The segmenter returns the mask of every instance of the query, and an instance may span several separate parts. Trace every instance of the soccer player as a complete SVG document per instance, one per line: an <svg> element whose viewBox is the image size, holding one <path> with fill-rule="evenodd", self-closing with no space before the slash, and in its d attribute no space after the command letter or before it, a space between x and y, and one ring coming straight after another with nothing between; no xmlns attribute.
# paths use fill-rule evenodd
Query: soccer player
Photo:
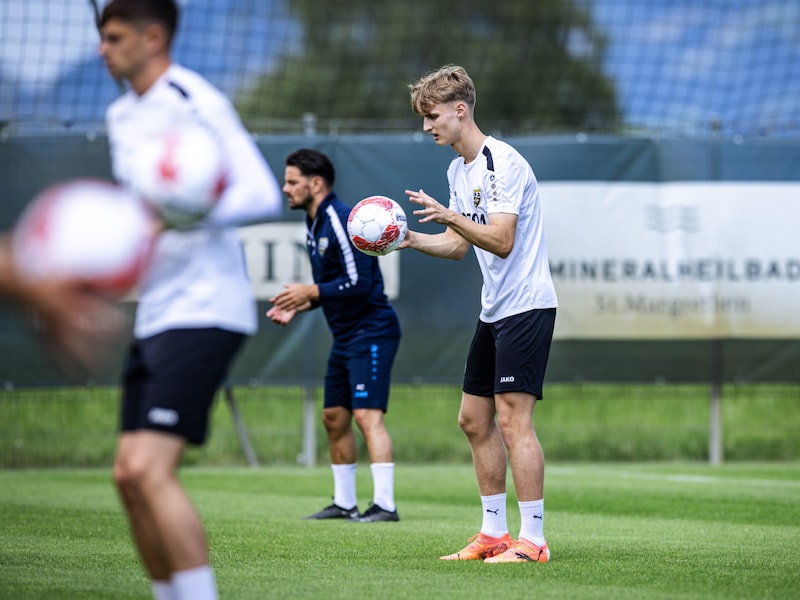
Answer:
<svg viewBox="0 0 800 600"><path fill-rule="evenodd" d="M399 521L394 495L394 470L392 442L384 424L384 414L387 410L391 370L401 334L398 319L385 294L378 259L360 252L351 243L345 226L351 208L338 199L333 189L335 170L327 156L314 149L299 149L286 158L284 190L290 208L306 211L307 244L314 280L314 284L287 284L271 301L275 304L266 314L274 322L285 326L297 313L321 306L334 340L329 357L325 382L323 422L328 436L334 483L333 504L306 518L315 519L341 518L359 522ZM364 436L369 454L373 484L373 500L369 509L359 515L356 494L356 473L357 451L352 424L353 417Z"/></svg>
<svg viewBox="0 0 800 600"><path fill-rule="evenodd" d="M151 267L141 281L132 343L129 349L123 379L121 427L113 469L114 478L139 553L151 580L155 598L204 600L218 597L216 583L209 562L205 533L198 515L176 475L186 444L202 444L206 440L209 412L215 395L244 339L257 329L257 311L235 227L274 218L282 212L282 196L277 181L227 98L199 75L172 62L170 49L180 13L174 0L111 0L102 10L100 51L112 76L127 81L131 88L110 105L106 116L113 171L119 182L130 185L131 161L139 145L166 129L185 123L201 124L217 137L228 160L227 184L215 209L192 229L163 231L156 243Z"/></svg>
<svg viewBox="0 0 800 600"><path fill-rule="evenodd" d="M474 119L476 92L472 80L461 66L446 66L428 74L410 86L412 109L423 118L423 128L439 146L451 146L457 154L448 168L449 205L443 205L422 190L407 190L410 201L420 206L414 213L421 223L433 222L447 226L443 233L431 234L410 231L400 248L409 247L434 257L460 260L473 246L482 273L481 312L466 361L459 424L470 444L482 505L483 521L479 532L462 551L440 557L444 560L484 560L488 562L548 562L550 554L543 532L543 500L544 456L532 422L534 406L542 396L542 385L554 327L557 299L549 270L537 182L530 165L512 146L481 132ZM506 517L506 461L510 464L521 516L521 528L517 540L510 538Z"/></svg>

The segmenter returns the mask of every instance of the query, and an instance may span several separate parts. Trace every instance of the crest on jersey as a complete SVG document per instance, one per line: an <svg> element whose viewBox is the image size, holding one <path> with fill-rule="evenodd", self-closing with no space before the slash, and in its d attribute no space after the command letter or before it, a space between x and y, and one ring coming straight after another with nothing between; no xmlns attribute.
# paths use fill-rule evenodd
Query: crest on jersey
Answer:
<svg viewBox="0 0 800 600"><path fill-rule="evenodd" d="M474 189L473 190L473 202L475 207L477 208L480 203L481 199L481 190L480 188L476 188Z"/></svg>
<svg viewBox="0 0 800 600"><path fill-rule="evenodd" d="M329 246L329 238L325 237L320 237L318 244L318 254L323 257L326 251Z"/></svg>

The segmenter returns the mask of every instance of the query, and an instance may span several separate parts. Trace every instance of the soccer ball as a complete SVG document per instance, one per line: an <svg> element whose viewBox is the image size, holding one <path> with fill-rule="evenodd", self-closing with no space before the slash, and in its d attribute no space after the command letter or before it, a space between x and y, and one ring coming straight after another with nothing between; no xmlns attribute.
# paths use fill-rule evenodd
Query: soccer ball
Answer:
<svg viewBox="0 0 800 600"><path fill-rule="evenodd" d="M134 287L148 263L155 237L155 224L152 214L132 192L106 181L86 179L78 179L52 186L39 193L26 207L12 233L11 240L15 266L21 275L33 279L55 278L76 279L93 291L119 299Z"/></svg>
<svg viewBox="0 0 800 600"><path fill-rule="evenodd" d="M350 238L354 246L363 253L373 256L381 256L395 250L403 241L407 232L407 219L403 209L396 201L384 196L371 196L360 201L352 209L347 220L347 227Z"/></svg>
<svg viewBox="0 0 800 600"><path fill-rule="evenodd" d="M130 185L149 204L168 227L184 228L203 218L213 209L223 192L226 184L226 173L224 156L220 145L212 132L198 124L185 124L179 127L172 128L150 138L144 143L139 145L134 153L129 176Z"/></svg>

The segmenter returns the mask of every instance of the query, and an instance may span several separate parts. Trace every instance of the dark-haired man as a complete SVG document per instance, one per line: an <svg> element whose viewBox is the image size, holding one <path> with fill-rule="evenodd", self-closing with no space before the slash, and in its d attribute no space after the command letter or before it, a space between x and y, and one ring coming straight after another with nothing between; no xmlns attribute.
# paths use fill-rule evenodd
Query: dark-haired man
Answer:
<svg viewBox="0 0 800 600"><path fill-rule="evenodd" d="M285 325L299 312L321 306L334 339L329 358L325 382L323 421L328 436L334 483L333 503L306 518L315 519L346 519L358 522L399 521L395 505L393 447L383 419L388 405L391 368L399 345L400 331L398 319L384 292L383 281L377 258L359 252L351 243L346 228L350 207L338 199L333 189L335 170L327 155L313 149L300 149L286 157L284 189L290 208L306 211L307 244L314 280L314 284L288 284L272 300L275 305L266 314L276 323ZM353 418L363 434L369 453L373 483L373 499L370 508L359 515L356 499L356 470L357 448L351 423Z"/></svg>
<svg viewBox="0 0 800 600"><path fill-rule="evenodd" d="M257 331L257 315L255 301L240 250L236 226L265 220L280 215L282 200L278 183L228 99L199 75L172 62L170 50L180 16L174 0L110 0L99 18L102 36L100 51L112 76L128 83L130 89L111 104L106 116L114 175L121 183L131 185L132 159L140 145L169 128L200 124L217 138L227 159L226 186L215 209L202 222L187 230L166 230L158 237L151 267L140 286L134 333L124 372L121 427L114 465L114 479L129 520L133 537L158 599L216 599L217 591L201 520L176 475L186 445L205 443L210 407L231 363L246 337Z"/></svg>

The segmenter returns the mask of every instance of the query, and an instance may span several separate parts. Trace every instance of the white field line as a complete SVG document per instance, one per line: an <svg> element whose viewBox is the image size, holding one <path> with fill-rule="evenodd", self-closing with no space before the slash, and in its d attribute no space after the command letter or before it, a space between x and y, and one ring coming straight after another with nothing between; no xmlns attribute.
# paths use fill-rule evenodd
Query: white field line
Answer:
<svg viewBox="0 0 800 600"><path fill-rule="evenodd" d="M671 474L651 473L590 467L585 469L570 467L562 467L555 466L546 468L546 475L566 476L579 475L583 473L589 473L605 477L623 479L632 479L671 482L713 485L728 484L770 487L800 488L800 481L769 479L743 479L732 477L725 477L685 474Z"/></svg>

